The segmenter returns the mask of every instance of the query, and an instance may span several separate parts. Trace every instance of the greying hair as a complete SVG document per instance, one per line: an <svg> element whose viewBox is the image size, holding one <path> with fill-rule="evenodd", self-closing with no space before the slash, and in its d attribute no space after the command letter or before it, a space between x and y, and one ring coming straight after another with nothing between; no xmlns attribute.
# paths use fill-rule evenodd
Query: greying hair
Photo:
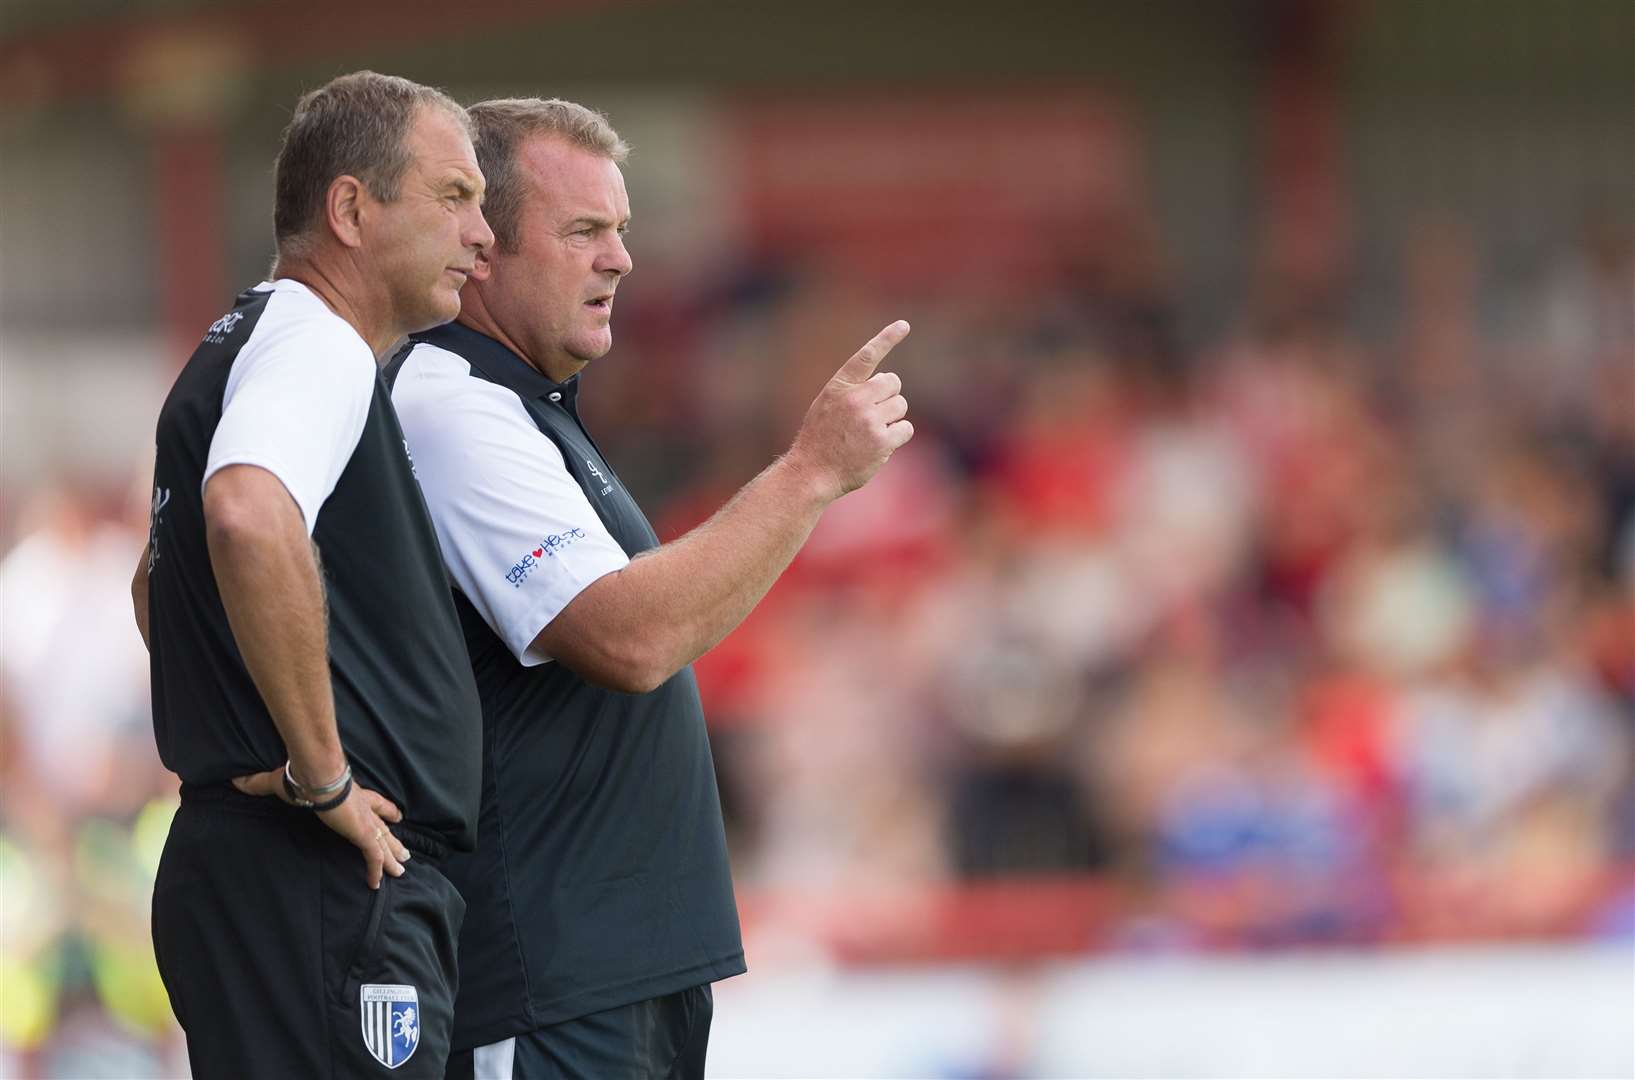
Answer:
<svg viewBox="0 0 1635 1080"><path fill-rule="evenodd" d="M601 112L562 99L510 98L490 100L472 106L467 110L475 130L474 141L479 166L487 183L483 211L500 251L516 251L518 223L526 190L515 168L518 150L527 138L542 135L557 136L577 147L620 164L626 160L630 149Z"/></svg>
<svg viewBox="0 0 1635 1080"><path fill-rule="evenodd" d="M321 218L330 185L338 176L354 175L377 200L394 201L412 158L405 141L421 107L443 108L470 132L472 128L463 108L441 91L403 78L365 70L343 75L301 97L283 137L275 168L274 238L281 252L300 238Z"/></svg>

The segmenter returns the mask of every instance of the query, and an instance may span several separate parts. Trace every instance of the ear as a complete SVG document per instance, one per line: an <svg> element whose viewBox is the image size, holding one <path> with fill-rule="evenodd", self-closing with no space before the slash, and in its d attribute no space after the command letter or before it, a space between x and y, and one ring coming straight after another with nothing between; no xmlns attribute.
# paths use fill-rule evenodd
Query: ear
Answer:
<svg viewBox="0 0 1635 1080"><path fill-rule="evenodd" d="M326 218L329 229L345 247L356 248L362 246L362 226L361 219L367 194L361 181L350 175L341 175L331 182L326 195Z"/></svg>
<svg viewBox="0 0 1635 1080"><path fill-rule="evenodd" d="M477 282L486 282L493 275L493 264L490 257L491 248L485 247L478 250L475 257L473 271L471 275L471 280Z"/></svg>

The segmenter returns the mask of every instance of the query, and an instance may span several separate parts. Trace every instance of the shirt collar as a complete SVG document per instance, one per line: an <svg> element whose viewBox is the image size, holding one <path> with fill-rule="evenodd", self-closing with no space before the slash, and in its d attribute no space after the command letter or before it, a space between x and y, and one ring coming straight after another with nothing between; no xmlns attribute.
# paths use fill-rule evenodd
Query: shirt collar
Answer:
<svg viewBox="0 0 1635 1080"><path fill-rule="evenodd" d="M427 331L411 335L411 340L427 343L457 354L492 380L527 398L537 398L574 408L579 386L579 377L577 373L561 384L552 380L500 342L478 331L455 322L451 322Z"/></svg>

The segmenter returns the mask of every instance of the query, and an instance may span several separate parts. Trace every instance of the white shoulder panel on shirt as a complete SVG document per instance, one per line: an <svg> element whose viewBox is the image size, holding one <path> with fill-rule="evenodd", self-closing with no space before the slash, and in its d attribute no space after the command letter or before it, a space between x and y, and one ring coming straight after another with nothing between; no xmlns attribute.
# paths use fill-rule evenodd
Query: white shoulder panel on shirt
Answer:
<svg viewBox="0 0 1635 1080"><path fill-rule="evenodd" d="M302 512L309 535L315 527L318 515L356 449L366 423L378 372L372 352L357 332L305 286L288 278L256 287L273 293L249 337L234 360L224 393L222 415L211 442L203 483L226 465L253 464L276 475Z"/></svg>
<svg viewBox="0 0 1635 1080"><path fill-rule="evenodd" d="M537 427L521 400L509 389L472 374L467 360L441 348L421 342L407 356L392 388L393 398L452 580L521 663L528 667L551 659L530 649L535 636L588 585L630 562L567 468L555 443Z"/></svg>

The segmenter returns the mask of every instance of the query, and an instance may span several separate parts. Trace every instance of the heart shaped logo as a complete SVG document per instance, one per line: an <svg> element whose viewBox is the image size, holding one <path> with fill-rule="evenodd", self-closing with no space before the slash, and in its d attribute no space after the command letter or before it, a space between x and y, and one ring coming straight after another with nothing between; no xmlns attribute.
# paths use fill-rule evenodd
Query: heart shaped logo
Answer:
<svg viewBox="0 0 1635 1080"><path fill-rule="evenodd" d="M532 555L536 558L542 557L543 552L543 548L537 548L532 551Z"/></svg>

